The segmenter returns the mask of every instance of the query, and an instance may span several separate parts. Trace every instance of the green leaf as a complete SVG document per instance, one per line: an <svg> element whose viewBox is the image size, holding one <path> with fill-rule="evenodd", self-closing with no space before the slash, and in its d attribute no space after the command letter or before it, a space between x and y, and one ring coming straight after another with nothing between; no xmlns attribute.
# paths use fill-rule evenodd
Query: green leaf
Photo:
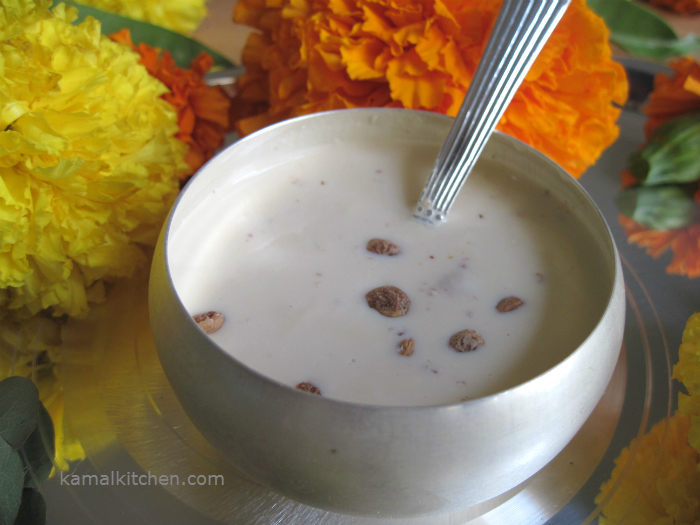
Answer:
<svg viewBox="0 0 700 525"><path fill-rule="evenodd" d="M0 440L0 524L11 524L15 521L22 497L24 474L24 468L19 454L4 440Z"/></svg>
<svg viewBox="0 0 700 525"><path fill-rule="evenodd" d="M91 16L100 21L102 28L102 34L108 36L125 28L130 30L132 40L135 44L144 43L154 47L169 51L178 66L185 69L189 68L191 61L202 52L208 53L214 60L214 65L223 68L230 68L234 65L225 57L201 43L191 38L158 26L98 9L93 7L62 0L66 5L77 8L79 13L77 23L83 21L87 16Z"/></svg>
<svg viewBox="0 0 700 525"><path fill-rule="evenodd" d="M656 185L672 183L688 183L700 180L700 113L694 113L672 119L655 129L644 147L630 156L628 168L634 177L644 185Z"/></svg>
<svg viewBox="0 0 700 525"><path fill-rule="evenodd" d="M659 60L663 60L692 53L700 48L700 39L694 35L688 35L681 39L670 25L655 13L641 5L627 0L587 0L588 6L599 16L604 20L611 33L610 40L632 54L641 57Z"/></svg>
<svg viewBox="0 0 700 525"><path fill-rule="evenodd" d="M36 426L39 418L39 409L41 405L37 388L29 379L17 376L12 376L0 382L0 436L15 450L19 449Z"/></svg>
<svg viewBox="0 0 700 525"><path fill-rule="evenodd" d="M20 450L20 454L24 462L26 468L24 484L25 487L36 488L47 479L53 467L53 459L55 455L55 436L53 423L50 415L43 405L41 405L39 421L35 429L29 436Z"/></svg>
<svg viewBox="0 0 700 525"><path fill-rule="evenodd" d="M694 222L698 215L699 207L693 198L693 193L692 189L679 186L638 186L624 189L617 196L617 206L621 213L641 224L652 229L660 231L684 227Z"/></svg>
<svg viewBox="0 0 700 525"><path fill-rule="evenodd" d="M21 502L14 525L44 525L46 522L46 504L44 498L37 490L29 488L24 488L22 495Z"/></svg>

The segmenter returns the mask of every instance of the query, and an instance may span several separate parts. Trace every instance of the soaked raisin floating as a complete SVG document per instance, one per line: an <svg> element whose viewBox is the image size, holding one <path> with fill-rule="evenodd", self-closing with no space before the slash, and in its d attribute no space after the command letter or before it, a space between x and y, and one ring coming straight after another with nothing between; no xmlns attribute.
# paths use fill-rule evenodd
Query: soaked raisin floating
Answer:
<svg viewBox="0 0 700 525"><path fill-rule="evenodd" d="M499 312L503 313L512 311L520 307L524 304L524 301L519 298L515 296L511 296L503 299L497 304L496 308Z"/></svg>
<svg viewBox="0 0 700 525"><path fill-rule="evenodd" d="M374 238L368 242L366 247L367 251L381 255L395 256L401 252L401 248L397 245L389 241L384 239Z"/></svg>
<svg viewBox="0 0 700 525"><path fill-rule="evenodd" d="M213 311L207 312L193 316L194 320L203 331L207 334L213 333L220 329L224 321L224 316L222 313Z"/></svg>
<svg viewBox="0 0 700 525"><path fill-rule="evenodd" d="M302 382L297 385L296 388L303 391L313 394L318 395L322 395L320 389L314 385L308 382Z"/></svg>
<svg viewBox="0 0 700 525"><path fill-rule="evenodd" d="M449 346L458 352L469 352L474 350L484 344L484 340L476 331L467 329L454 334L449 341Z"/></svg>
<svg viewBox="0 0 700 525"><path fill-rule="evenodd" d="M388 317L400 317L407 314L410 304L410 300L406 294L398 288L393 286L384 286L374 289L366 294L367 303L371 308L376 310L381 314Z"/></svg>
<svg viewBox="0 0 700 525"><path fill-rule="evenodd" d="M400 350L399 354L405 356L410 356L414 353L415 345L414 341L411 337L411 339L405 339L399 343Z"/></svg>

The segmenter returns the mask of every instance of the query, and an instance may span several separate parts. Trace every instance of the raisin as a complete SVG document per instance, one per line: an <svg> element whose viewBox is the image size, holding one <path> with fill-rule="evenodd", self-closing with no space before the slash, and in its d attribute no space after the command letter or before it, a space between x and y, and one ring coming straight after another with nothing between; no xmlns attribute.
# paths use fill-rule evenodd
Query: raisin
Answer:
<svg viewBox="0 0 700 525"><path fill-rule="evenodd" d="M393 286L384 286L374 289L366 294L367 304L372 308L376 310L381 314L388 317L400 317L407 314L410 304L410 300L406 294L398 288Z"/></svg>

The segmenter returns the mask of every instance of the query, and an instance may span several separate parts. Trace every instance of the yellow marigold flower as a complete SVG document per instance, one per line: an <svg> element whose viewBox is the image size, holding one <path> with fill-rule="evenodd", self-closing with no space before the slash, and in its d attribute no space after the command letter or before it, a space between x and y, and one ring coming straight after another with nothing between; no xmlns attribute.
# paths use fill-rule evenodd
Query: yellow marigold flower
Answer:
<svg viewBox="0 0 700 525"><path fill-rule="evenodd" d="M679 406L677 411L670 419L662 421L653 427L650 432L632 441L629 448L625 448L616 460L611 479L603 485L596 499L597 504L605 504L599 525L613 525L621 522L639 525L698 525L700 521L700 313L694 313L687 321L679 351L679 361L674 367L673 378L682 381L689 394L679 394ZM623 474L621 484L606 503L606 498Z"/></svg>
<svg viewBox="0 0 700 525"><path fill-rule="evenodd" d="M141 55L141 62L150 74L165 84L170 91L162 97L177 111L179 130L176 138L188 145L188 152L185 159L190 168L188 172L181 174L181 185L185 184L190 177L210 159L225 142L225 134L229 127L230 98L221 87L207 85L204 78L213 65L213 59L208 53L201 53L191 61L189 69L185 70L177 66L170 53L141 43L137 47L133 44L129 30L125 29L110 36L111 39L126 45Z"/></svg>
<svg viewBox="0 0 700 525"><path fill-rule="evenodd" d="M278 1L240 0L234 9L234 21L260 29L249 37L242 56L247 70L239 81L239 95L232 113L239 133L246 134L276 121L317 111L365 106L391 106L426 110L456 115L475 70L501 3L496 0L422 0L410 3L387 0L282 0ZM573 0L497 127L535 147L578 177L619 136L615 121L627 96L628 88L624 68L612 60L606 25L586 5L584 0Z"/></svg>
<svg viewBox="0 0 700 525"><path fill-rule="evenodd" d="M146 22L166 28L184 34L190 34L198 27L207 14L206 0L75 0L75 2Z"/></svg>
<svg viewBox="0 0 700 525"><path fill-rule="evenodd" d="M40 399L49 413L54 423L56 452L54 459L59 470L68 470L69 462L83 459L85 454L68 421L64 416L64 396L60 373L61 326L57 320L42 316L37 316L19 323L6 320L0 320L0 381L14 374L32 379L39 391Z"/></svg>
<svg viewBox="0 0 700 525"><path fill-rule="evenodd" d="M599 504L603 503L609 492L623 475L621 484L604 506L602 514L599 519L600 525L615 525L623 522L638 525L696 525L700 519L700 469L700 453L688 445L691 418L677 414L655 425L650 432L632 441L629 448L625 448L616 460L611 479L605 483L595 501ZM632 456L632 449L637 452Z"/></svg>
<svg viewBox="0 0 700 525"><path fill-rule="evenodd" d="M154 244L163 221L177 193L179 173L188 168L183 160L187 147L173 137L178 131L176 111L160 97L167 89L139 64L140 55L102 36L99 22L91 18L76 26L77 11L60 4L51 13L45 4L16 0L17 10L22 31L15 30L0 42L0 244L0 315L11 313L14 319L25 319L49 308L53 315L84 315L90 302L102 296L102 281L130 275L137 266L147 261L143 245ZM4 16L8 16L7 2L3 4Z"/></svg>
<svg viewBox="0 0 700 525"><path fill-rule="evenodd" d="M694 313L687 322L682 338L682 343L679 350L679 361L673 368L673 378L681 381L687 390L687 394L679 393L678 413L691 417L690 444L700 453L700 313Z"/></svg>

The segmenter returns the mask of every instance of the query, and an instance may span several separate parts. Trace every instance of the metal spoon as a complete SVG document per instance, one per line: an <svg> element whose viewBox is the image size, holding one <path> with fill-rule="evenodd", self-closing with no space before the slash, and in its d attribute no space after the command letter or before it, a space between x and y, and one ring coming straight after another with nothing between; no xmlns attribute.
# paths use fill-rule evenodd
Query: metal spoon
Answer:
<svg viewBox="0 0 700 525"><path fill-rule="evenodd" d="M438 224L446 220L446 215L484 147L496 124L537 56L568 6L571 0L504 0L485 50L458 114L439 155L414 212L414 216L431 224Z"/></svg>

